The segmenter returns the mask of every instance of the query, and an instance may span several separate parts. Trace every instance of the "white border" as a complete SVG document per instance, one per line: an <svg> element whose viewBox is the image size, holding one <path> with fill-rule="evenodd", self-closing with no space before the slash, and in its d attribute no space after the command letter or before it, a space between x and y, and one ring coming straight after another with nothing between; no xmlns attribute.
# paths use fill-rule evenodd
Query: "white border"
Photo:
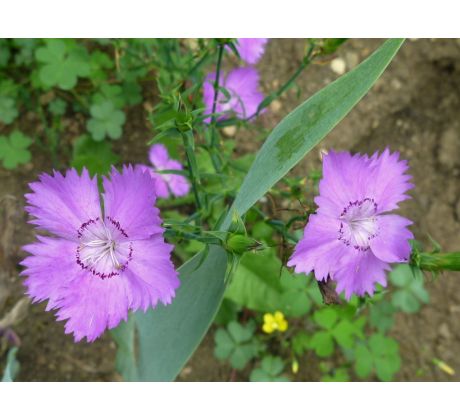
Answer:
<svg viewBox="0 0 460 420"><path fill-rule="evenodd" d="M3 0L0 10L0 37L253 37L451 37L460 37L459 15L460 3L454 0L429 1L425 0L387 0L383 1L361 0L233 0L224 1L210 0L110 0L81 0L77 1L35 0Z"/></svg>
<svg viewBox="0 0 460 420"><path fill-rule="evenodd" d="M396 419L449 419L458 417L458 398L460 387L457 383L285 383L140 383L134 384L122 383L50 384L13 383L0 385L1 412L4 419L30 418L35 420L61 418L68 420L97 419L122 419L127 420L162 419L209 419L216 420L275 419L279 420L316 419L352 420L363 419L381 420Z"/></svg>

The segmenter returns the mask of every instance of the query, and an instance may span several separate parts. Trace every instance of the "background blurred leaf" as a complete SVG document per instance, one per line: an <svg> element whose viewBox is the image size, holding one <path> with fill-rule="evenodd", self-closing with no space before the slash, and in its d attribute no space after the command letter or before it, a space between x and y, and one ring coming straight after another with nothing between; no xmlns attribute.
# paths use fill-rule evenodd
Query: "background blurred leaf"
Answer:
<svg viewBox="0 0 460 420"><path fill-rule="evenodd" d="M394 314L396 310L393 305L389 302L383 300L383 301L372 304L370 308L370 321L371 325L378 329L379 331L383 333L389 330L393 326L394 320Z"/></svg>
<svg viewBox="0 0 460 420"><path fill-rule="evenodd" d="M122 127L125 121L125 116L124 112L116 108L115 104L108 100L92 105L90 109L91 117L87 123L87 128L95 141L100 141L107 137L115 140L120 138L122 134Z"/></svg>
<svg viewBox="0 0 460 420"><path fill-rule="evenodd" d="M225 293L225 297L244 307L261 312L273 312L280 309L286 316L302 316L310 310L312 302L309 293L309 278L304 275L293 274L283 266L281 260L277 257L273 247L257 253L247 253L243 256L233 277Z"/></svg>
<svg viewBox="0 0 460 420"><path fill-rule="evenodd" d="M231 321L226 329L220 328L215 335L215 342L216 346L213 354L220 360L224 360L228 359L232 367L239 370L244 368L248 362L258 354L260 347L258 341L254 336L255 325L251 322L245 325L240 324L235 321Z"/></svg>
<svg viewBox="0 0 460 420"><path fill-rule="evenodd" d="M3 166L7 169L14 169L20 164L24 164L30 161L31 157L31 154L28 148L32 143L32 139L25 135L19 131L13 131L8 137L4 136L0 136L0 158L3 162Z"/></svg>
<svg viewBox="0 0 460 420"><path fill-rule="evenodd" d="M100 141L96 142L86 135L82 135L76 140L73 151L73 157L70 165L80 171L83 167L87 168L92 176L96 174L104 174L108 173L112 165L115 165L119 160L118 155L114 154L110 143L105 141Z"/></svg>
<svg viewBox="0 0 460 420"><path fill-rule="evenodd" d="M261 362L261 367L253 370L250 375L250 382L289 382L289 378L285 376L280 376L284 368L284 362L280 357L274 356L269 355L264 357Z"/></svg>
<svg viewBox="0 0 460 420"><path fill-rule="evenodd" d="M39 73L40 80L45 87L50 87L57 86L65 90L71 90L77 83L78 77L88 76L90 71L88 56L86 49L81 46L76 46L74 42L57 39L48 39L45 46L38 48L35 53L37 61L43 63Z"/></svg>
<svg viewBox="0 0 460 420"><path fill-rule="evenodd" d="M48 107L50 112L55 116L61 116L65 114L67 107L67 103L63 100L59 98L55 99L49 103Z"/></svg>
<svg viewBox="0 0 460 420"><path fill-rule="evenodd" d="M399 371L401 363L398 343L392 338L376 333L371 336L367 344L360 344L355 351L355 371L358 376L362 378L368 377L374 370L378 378L382 381L391 381L394 375Z"/></svg>
<svg viewBox="0 0 460 420"><path fill-rule="evenodd" d="M250 309L265 312L276 311L282 289L279 281L281 266L281 262L276 256L273 250L268 250L260 253L248 253L243 256L226 292L225 296L235 302Z"/></svg>
<svg viewBox="0 0 460 420"><path fill-rule="evenodd" d="M310 348L314 350L316 354L320 357L327 357L333 354L334 348L334 343L332 335L329 331L319 331L314 333L311 339L309 344Z"/></svg>
<svg viewBox="0 0 460 420"><path fill-rule="evenodd" d="M390 282L399 288L392 295L392 304L403 311L409 313L414 313L420 310L422 303L429 303L429 295L424 286L424 281L423 272L417 267L406 264L397 265L390 274Z"/></svg>
<svg viewBox="0 0 460 420"><path fill-rule="evenodd" d="M233 212L242 215L255 203L336 125L366 93L380 76L401 46L402 40L392 39L387 41L370 57L351 71L326 87L302 104L282 120L270 135L259 152L236 197L232 207L219 230L226 230L230 225ZM221 302L225 289L224 281L226 269L227 257L223 249L212 247L202 264L198 267L201 257L197 255L179 269L182 283L172 304L166 307L160 307L144 314L139 312L134 314L139 335L139 359L131 358L132 363L139 363L139 380L173 380L197 347L210 325Z"/></svg>
<svg viewBox="0 0 460 420"><path fill-rule="evenodd" d="M5 124L9 124L13 122L18 115L18 111L16 107L16 103L13 98L4 96L0 96L0 121Z"/></svg>

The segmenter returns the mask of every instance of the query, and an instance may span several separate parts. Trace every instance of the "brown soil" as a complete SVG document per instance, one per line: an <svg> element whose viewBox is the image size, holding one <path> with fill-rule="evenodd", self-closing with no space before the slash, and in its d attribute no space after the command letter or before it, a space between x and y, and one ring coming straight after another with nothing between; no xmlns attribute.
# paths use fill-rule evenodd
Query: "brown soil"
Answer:
<svg viewBox="0 0 460 420"><path fill-rule="evenodd" d="M428 234L434 237L446 251L460 250L460 127L459 116L460 94L460 42L456 40L411 40L406 42L391 65L371 91L349 115L329 134L320 147L369 152L388 146L409 160L416 187L412 199L402 207L402 212L414 221L413 230L419 240L429 246ZM399 315L391 334L400 342L403 364L397 379L404 381L428 380L439 381L460 380L460 333L458 328L460 316L460 274L448 273L427 284L432 302L415 315ZM15 328L22 341L19 356L22 368L19 379L26 381L91 381L120 379L113 369L115 348L108 334L94 344L74 343L71 337L64 334L62 323L56 323L52 314L44 311L45 304L30 306L26 319ZM14 171L0 170L0 198L7 196L0 204L0 317L22 296L23 290L18 274L18 263L24 255L19 247L33 240L32 231L21 208L28 183L42 171L51 169L48 157L37 149L32 163ZM331 69L329 60L309 67L298 80L299 97L294 89L272 105L269 111L255 123L269 130L284 116L304 99L338 77ZM272 40L259 66L265 92L272 91L293 73L301 60L305 43L300 40ZM213 337L209 333L178 379L188 381L247 380L247 372L235 376L229 367L217 362L213 356ZM126 161L145 160L146 142L150 138L141 106L131 112L120 146ZM357 64L379 45L380 40L350 40L339 50L337 56L344 60L348 70ZM304 359L297 380L318 380L319 374L315 361ZM251 130L238 133L240 152L254 149L257 143ZM294 171L300 174L320 165L317 147ZM32 135L41 129L33 117L25 115L21 122L21 129ZM432 358L442 359L458 372L450 377L433 365ZM80 125L69 120L69 140L74 137ZM8 296L4 306L1 298L2 294Z"/></svg>

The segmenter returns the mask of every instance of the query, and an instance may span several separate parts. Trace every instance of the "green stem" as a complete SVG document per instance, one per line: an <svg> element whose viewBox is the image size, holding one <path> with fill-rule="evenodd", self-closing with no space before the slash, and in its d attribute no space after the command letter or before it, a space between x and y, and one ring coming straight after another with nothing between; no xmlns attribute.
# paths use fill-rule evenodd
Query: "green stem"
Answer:
<svg viewBox="0 0 460 420"><path fill-rule="evenodd" d="M211 137L210 141L209 150L214 169L219 173L221 169L221 162L219 157L216 152L218 149L216 119L215 112L216 114L218 96L219 90L219 84L221 69L223 55L225 44L219 44L218 49L218 54L215 77L214 86L214 95L212 108L211 125Z"/></svg>
<svg viewBox="0 0 460 420"><path fill-rule="evenodd" d="M219 44L217 64L216 69L214 85L214 95L212 109L211 125L214 130L211 137L211 147L215 147L215 139L216 141L215 130L216 118L215 114L217 107L217 102L219 89L219 85L221 66L224 48L224 44Z"/></svg>
<svg viewBox="0 0 460 420"><path fill-rule="evenodd" d="M446 270L451 271L460 271L460 252L446 253L424 253L422 252L417 255L415 259L415 264L421 269L427 271L433 271L433 272Z"/></svg>
<svg viewBox="0 0 460 420"><path fill-rule="evenodd" d="M191 130L189 131L181 133L187 158L189 175L195 199L196 205L200 212L202 205L199 192L199 187L201 183L198 169L195 157L194 148L193 134Z"/></svg>

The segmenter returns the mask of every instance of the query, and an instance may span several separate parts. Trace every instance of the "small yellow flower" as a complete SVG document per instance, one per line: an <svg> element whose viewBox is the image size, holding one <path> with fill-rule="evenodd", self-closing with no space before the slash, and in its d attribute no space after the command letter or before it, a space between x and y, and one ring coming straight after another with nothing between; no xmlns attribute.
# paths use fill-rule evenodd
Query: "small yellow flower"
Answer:
<svg viewBox="0 0 460 420"><path fill-rule="evenodd" d="M277 310L274 314L266 313L263 318L264 322L262 329L265 333L270 334L277 330L281 332L287 331L288 325L288 321L284 318L284 314Z"/></svg>

